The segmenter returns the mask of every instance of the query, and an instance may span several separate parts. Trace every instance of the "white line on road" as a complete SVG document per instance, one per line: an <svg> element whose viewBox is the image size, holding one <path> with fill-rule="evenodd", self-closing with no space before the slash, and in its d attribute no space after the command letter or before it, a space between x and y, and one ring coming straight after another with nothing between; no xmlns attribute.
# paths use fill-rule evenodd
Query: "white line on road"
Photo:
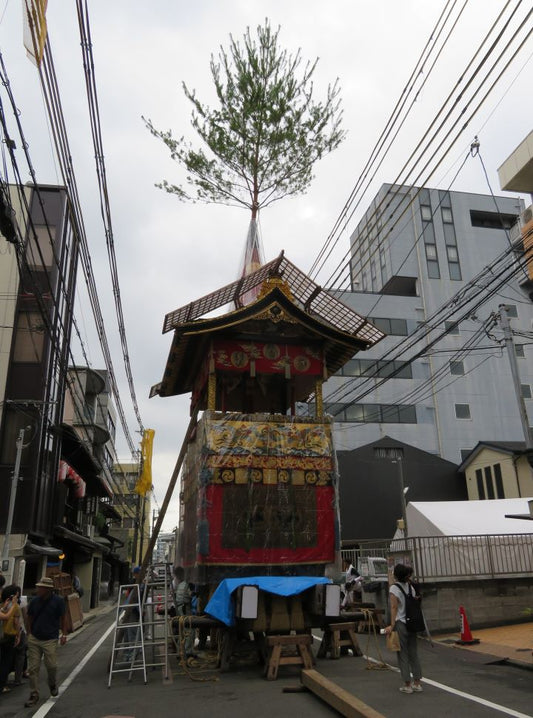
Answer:
<svg viewBox="0 0 533 718"><path fill-rule="evenodd" d="M501 712L514 718L532 718L530 714L525 714L510 708L492 702L474 695L466 693L452 687L427 678L423 678L422 682L463 698L472 701ZM374 663L382 664L382 662L372 657L363 655L363 658ZM386 664L392 671L399 672L398 668L389 664ZM313 634L313 638L319 642L323 639Z"/></svg>
<svg viewBox="0 0 533 718"><path fill-rule="evenodd" d="M76 677L84 667L115 627L114 622L111 625L99 640L70 674L59 687L59 696L55 698L51 697L43 704L33 716L33 718L44 718L48 713L62 694L64 693Z"/></svg>

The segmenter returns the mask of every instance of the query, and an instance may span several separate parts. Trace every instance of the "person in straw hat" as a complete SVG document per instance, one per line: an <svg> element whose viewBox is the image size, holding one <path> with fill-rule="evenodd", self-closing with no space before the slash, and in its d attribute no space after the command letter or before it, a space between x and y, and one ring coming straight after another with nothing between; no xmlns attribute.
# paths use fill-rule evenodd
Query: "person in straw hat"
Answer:
<svg viewBox="0 0 533 718"><path fill-rule="evenodd" d="M54 584L52 579L44 576L36 585L36 595L29 604L27 611L29 625L28 646L27 651L31 697L25 703L26 707L35 705L39 700L39 677L41 658L44 657L44 661L47 672L48 684L52 696L58 696L57 679L57 644L59 639L62 646L66 641L66 606L63 598L54 593Z"/></svg>

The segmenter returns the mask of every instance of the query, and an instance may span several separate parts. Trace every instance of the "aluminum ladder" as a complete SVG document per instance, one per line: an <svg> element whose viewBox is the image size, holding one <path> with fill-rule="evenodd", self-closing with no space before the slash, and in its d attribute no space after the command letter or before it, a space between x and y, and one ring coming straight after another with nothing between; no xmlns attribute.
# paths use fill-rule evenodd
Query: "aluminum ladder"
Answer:
<svg viewBox="0 0 533 718"><path fill-rule="evenodd" d="M169 631L169 606L176 603L172 583L171 565L167 563L155 563L148 568L145 580L145 590L142 597L143 614L144 616L143 623L145 635L145 649L149 656L145 666L153 668L162 667L165 680L169 678L169 646L171 638Z"/></svg>
<svg viewBox="0 0 533 718"><path fill-rule="evenodd" d="M129 673L128 680L131 680L134 671L142 671L145 685L147 683L143 617L143 607L146 590L145 584L135 584L120 585L117 607L113 645L109 668L108 688L110 687L113 675L119 673Z"/></svg>

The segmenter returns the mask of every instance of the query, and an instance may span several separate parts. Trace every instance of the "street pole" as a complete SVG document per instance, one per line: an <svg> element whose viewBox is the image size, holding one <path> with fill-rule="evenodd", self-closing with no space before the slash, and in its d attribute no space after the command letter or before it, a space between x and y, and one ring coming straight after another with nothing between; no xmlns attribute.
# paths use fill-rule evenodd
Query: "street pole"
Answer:
<svg viewBox="0 0 533 718"><path fill-rule="evenodd" d="M517 400L526 445L526 449L533 449L533 443L530 431L528 418L520 382L515 349L514 342L509 320L507 304L499 304L501 326L503 331L505 344L507 349L510 365L513 383Z"/></svg>
<svg viewBox="0 0 533 718"><path fill-rule="evenodd" d="M402 458L399 454L395 460L397 464L398 468L398 474L400 486L401 493L402 509L402 516L404 524L404 536L407 541L408 531L406 512L406 508L405 491L403 471Z"/></svg>
<svg viewBox="0 0 533 718"><path fill-rule="evenodd" d="M15 503L18 485L22 450L25 447L23 443L24 439L25 428L19 430L18 437L16 441L16 458L11 486L9 506L2 555L2 565L9 557L9 547L12 527L14 514Z"/></svg>

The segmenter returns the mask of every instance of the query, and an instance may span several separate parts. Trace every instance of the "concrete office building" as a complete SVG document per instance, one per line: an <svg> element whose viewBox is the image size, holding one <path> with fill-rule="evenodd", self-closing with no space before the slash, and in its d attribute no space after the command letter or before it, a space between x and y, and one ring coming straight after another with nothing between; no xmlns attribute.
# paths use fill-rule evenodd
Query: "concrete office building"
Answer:
<svg viewBox="0 0 533 718"><path fill-rule="evenodd" d="M339 450L359 448L386 435L459 464L480 441L524 441L518 398L513 385L509 358L503 340L500 305L506 304L514 341L521 386L530 425L533 425L533 305L530 296L533 286L527 268L518 269L517 261L524 249L518 222L527 212L523 199L383 185L351 237L350 291L342 292L341 299L389 335L377 345L347 364L340 374L330 378L325 386L326 407L336 418L336 445ZM486 298L488 285L505 266L519 270L479 307L473 302L461 309L458 304L451 304L448 311L430 322L434 329L427 335L420 327L479 275L472 293ZM397 357L395 347L411 335L418 338L417 344ZM496 269L487 269L494 259L510 248L514 247ZM426 351L408 366L401 363L426 347ZM446 329L448 333L431 347L430 342ZM380 378L395 372L395 377L380 385Z"/></svg>

